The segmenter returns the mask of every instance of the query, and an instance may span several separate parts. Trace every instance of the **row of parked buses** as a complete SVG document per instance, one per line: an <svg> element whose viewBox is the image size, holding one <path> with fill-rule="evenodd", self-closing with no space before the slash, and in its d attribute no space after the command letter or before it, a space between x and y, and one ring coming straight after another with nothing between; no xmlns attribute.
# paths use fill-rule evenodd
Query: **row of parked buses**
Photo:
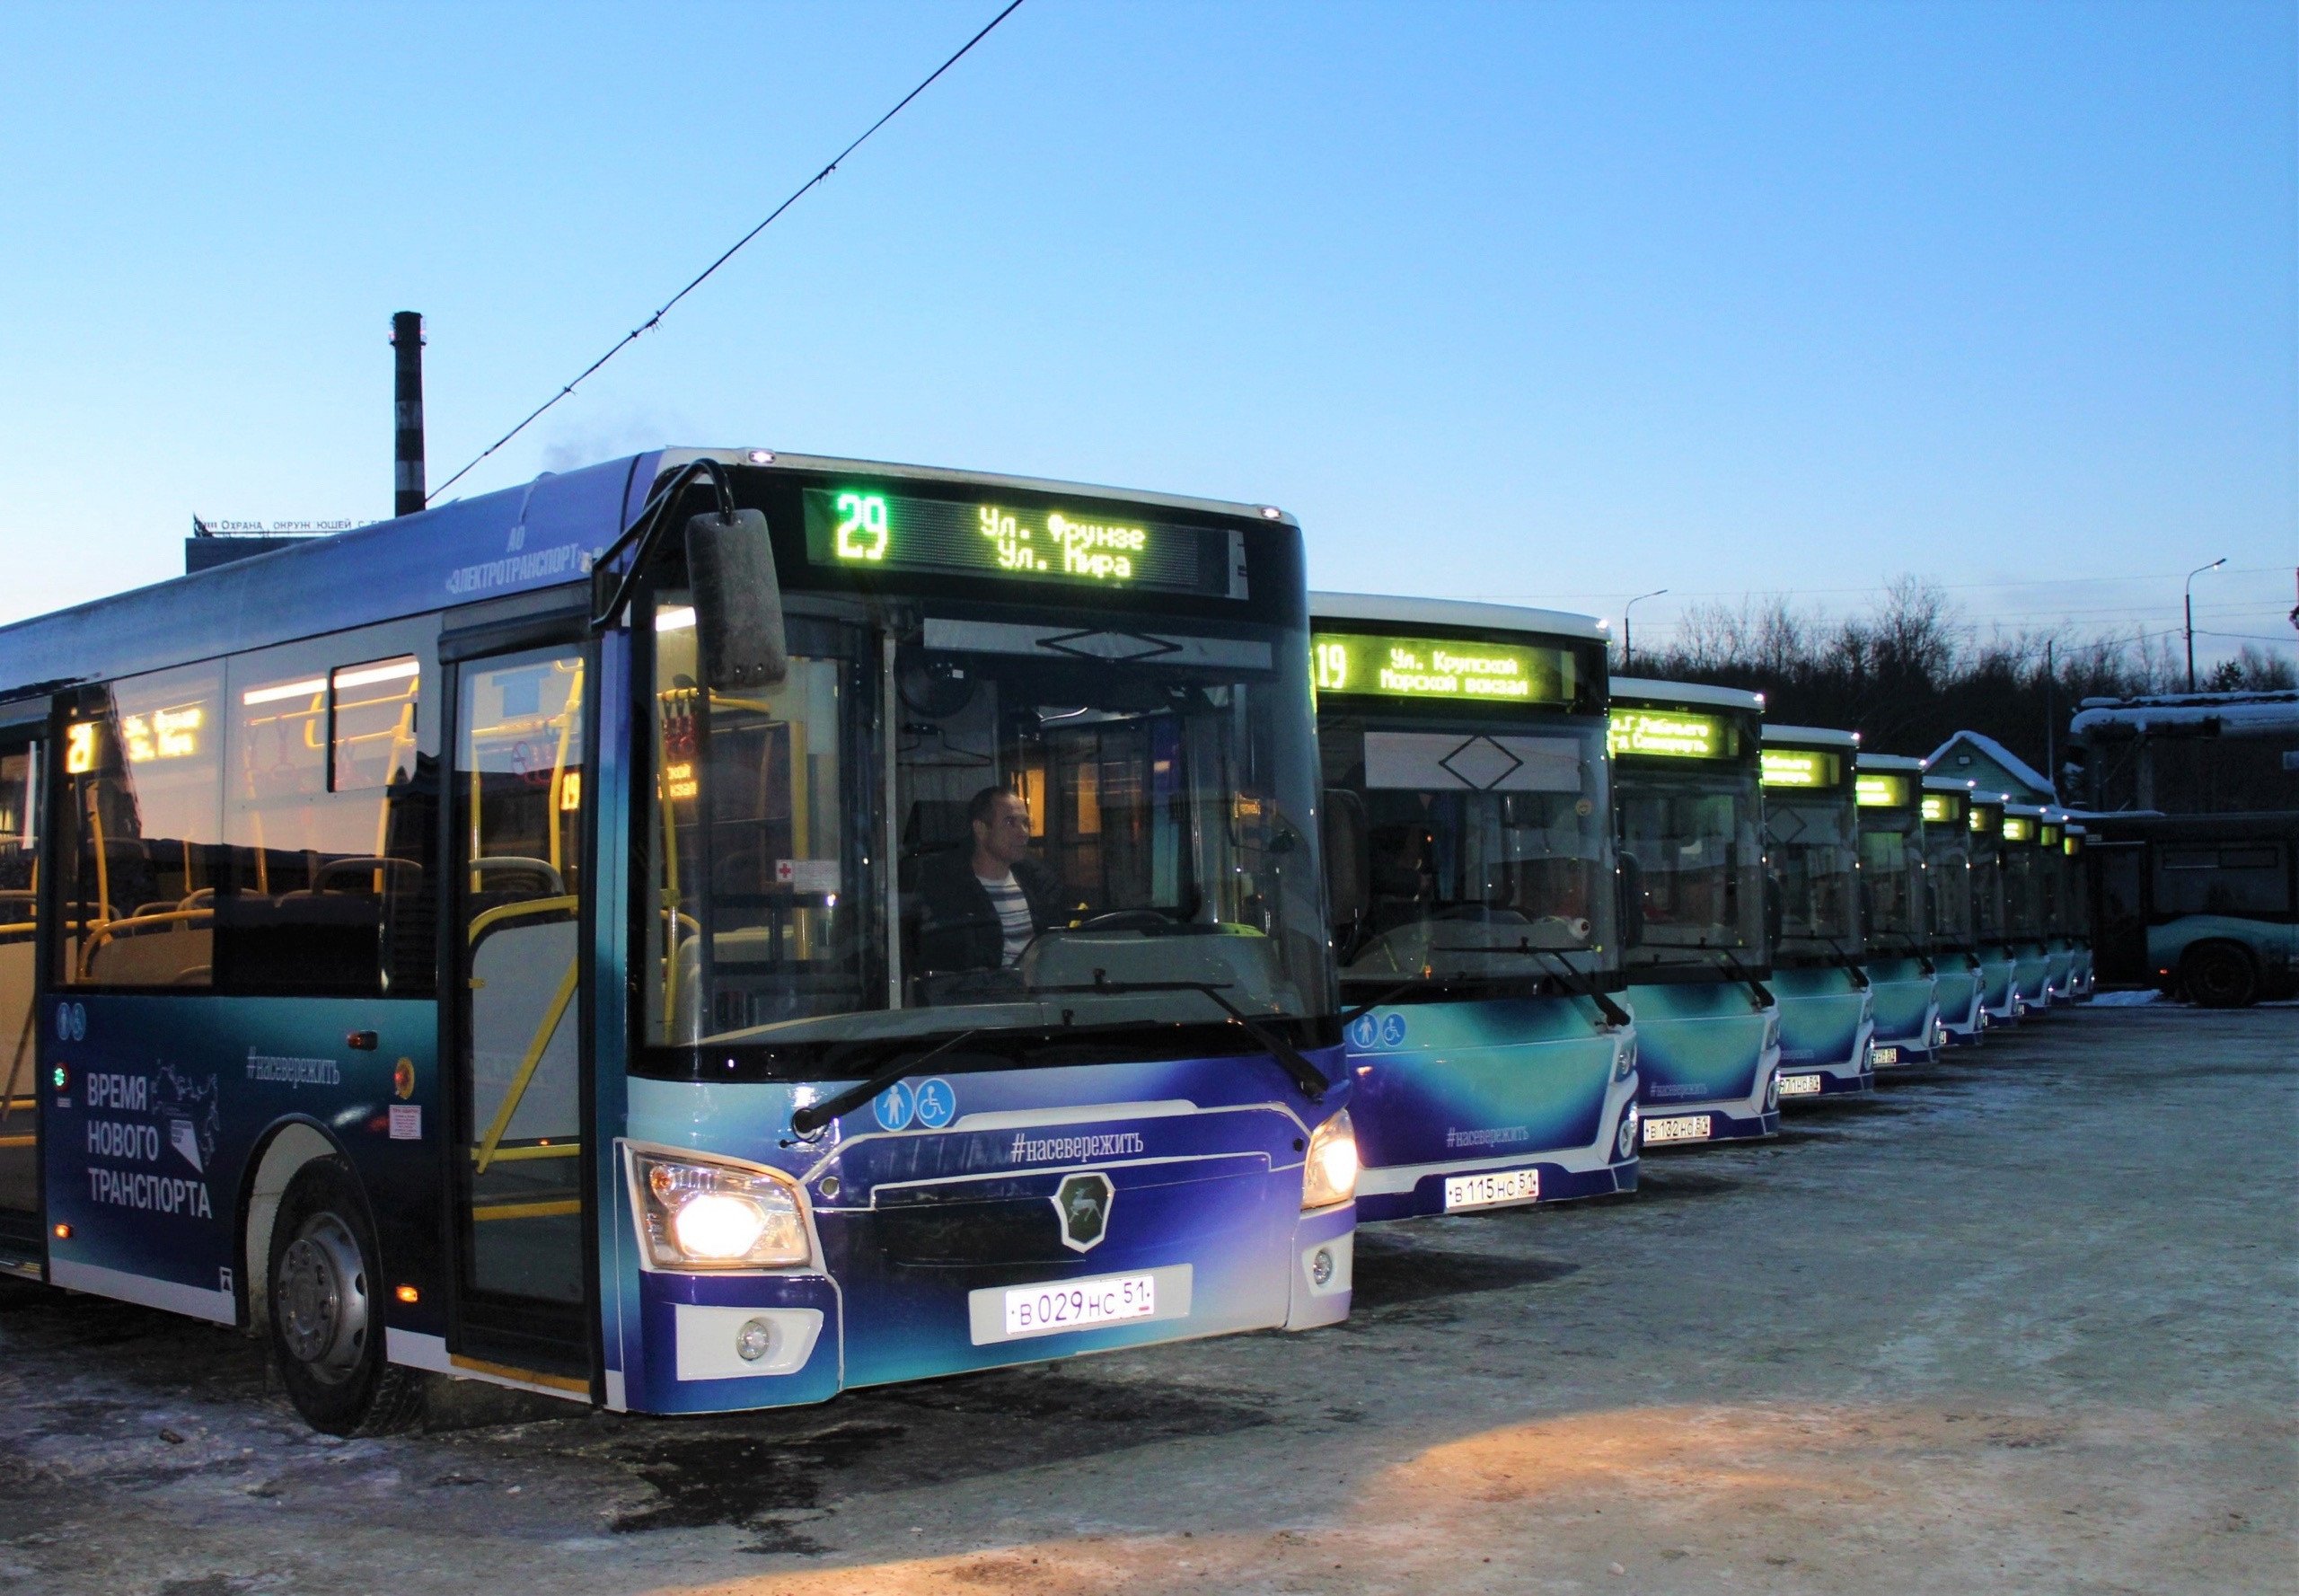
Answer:
<svg viewBox="0 0 2299 1596"><path fill-rule="evenodd" d="M1849 733L1765 724L1757 697L1707 686L1609 679L1600 624L1543 611L1308 593L1299 528L1273 507L750 450L658 452L573 472L0 630L0 1028L13 1046L0 1115L0 1269L266 1336L297 1409L339 1433L405 1424L436 1375L487 1380L626 1411L697 1413L817 1401L843 1389L1228 1331L1328 1325L1349 1311L1354 1225L1632 1190L1643 1148L1771 1133L1782 1098L1841 1094L2089 987L2072 824L1859 750Z"/></svg>

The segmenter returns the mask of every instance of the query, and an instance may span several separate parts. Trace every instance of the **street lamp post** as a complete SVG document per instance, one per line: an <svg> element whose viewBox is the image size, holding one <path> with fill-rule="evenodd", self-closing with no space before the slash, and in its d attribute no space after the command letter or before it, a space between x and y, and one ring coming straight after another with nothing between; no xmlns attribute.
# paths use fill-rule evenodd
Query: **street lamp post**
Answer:
<svg viewBox="0 0 2299 1596"><path fill-rule="evenodd" d="M2192 582L2194 576L2218 569L2226 563L2225 556L2188 573L2184 589L2186 663L2186 687L2189 693L2196 692L2192 613Z"/></svg>
<svg viewBox="0 0 2299 1596"><path fill-rule="evenodd" d="M1669 590L1663 588L1642 594L1628 600L1624 607L1623 621L1623 670L1625 675L1633 664L1633 654L1630 613L1634 604L1644 599L1667 594Z"/></svg>

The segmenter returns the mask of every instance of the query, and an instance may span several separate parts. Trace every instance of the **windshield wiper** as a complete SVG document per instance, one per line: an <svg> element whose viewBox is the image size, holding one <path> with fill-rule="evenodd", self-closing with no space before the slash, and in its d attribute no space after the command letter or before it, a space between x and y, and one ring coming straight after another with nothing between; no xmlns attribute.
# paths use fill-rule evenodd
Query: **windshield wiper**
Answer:
<svg viewBox="0 0 2299 1596"><path fill-rule="evenodd" d="M1704 950L1716 956L1733 977L1746 984L1757 1000L1755 1006L1759 1010L1776 1006L1776 999L1737 958L1729 949L1720 947L1707 947Z"/></svg>
<svg viewBox="0 0 2299 1596"><path fill-rule="evenodd" d="M1868 990L1871 984L1864 972L1835 938L1814 932L1818 939L1826 942L1836 954L1839 963L1850 976L1855 990Z"/></svg>
<svg viewBox="0 0 2299 1596"><path fill-rule="evenodd" d="M1596 986L1593 978L1574 968L1555 950L1534 948L1527 938L1520 937L1515 948L1462 946L1431 945L1430 952L1470 953L1515 952L1538 959L1554 961L1549 967L1557 972L1555 979L1570 994L1590 998L1610 1025L1624 1026L1632 1023L1631 1016Z"/></svg>
<svg viewBox="0 0 2299 1596"><path fill-rule="evenodd" d="M801 1107L791 1115L790 1127L795 1136L807 1137L844 1113L873 1098L929 1063L979 1034L980 1027L972 1027L958 1033L923 1054L913 1056L901 1056L868 1079L820 1103Z"/></svg>
<svg viewBox="0 0 2299 1596"><path fill-rule="evenodd" d="M1271 1029L1223 996L1228 983L1174 980L1112 982L1097 968L1094 983L1026 988L1031 994L1126 994L1183 992L1199 992L1225 1011L1275 1059L1296 1081L1308 1101L1318 1102L1332 1082L1280 1032Z"/></svg>

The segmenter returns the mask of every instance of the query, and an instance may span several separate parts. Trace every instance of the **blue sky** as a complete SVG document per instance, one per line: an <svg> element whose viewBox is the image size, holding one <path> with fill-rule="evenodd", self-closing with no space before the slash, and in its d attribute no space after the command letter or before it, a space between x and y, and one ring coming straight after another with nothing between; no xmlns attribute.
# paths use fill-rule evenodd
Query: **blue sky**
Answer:
<svg viewBox="0 0 2299 1596"><path fill-rule="evenodd" d="M2180 575L2221 554L2230 569L2198 580L2198 626L2290 645L2299 533L2299 244L2291 4L1264 5L1030 1L998 34L584 392L465 481L474 490L659 442L731 443L1000 469L1285 504L1309 529L1313 580L1338 587L1511 599L1616 615L1625 595L1668 586L1636 618L1657 641L1685 599L1786 590L1841 610L1900 571L1940 580L1978 623L2176 627ZM173 574L189 516L371 518L389 511L389 313L425 312L435 483L565 381L884 110L996 8L965 4L13 8L0 13L0 205L9 425L0 441L0 526L13 557L7 619Z"/></svg>

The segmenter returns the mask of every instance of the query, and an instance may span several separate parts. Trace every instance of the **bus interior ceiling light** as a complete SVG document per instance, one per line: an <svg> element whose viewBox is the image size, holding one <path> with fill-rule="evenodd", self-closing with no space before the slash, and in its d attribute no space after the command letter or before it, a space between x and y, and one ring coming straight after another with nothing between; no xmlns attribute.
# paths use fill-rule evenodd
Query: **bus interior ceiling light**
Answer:
<svg viewBox="0 0 2299 1596"><path fill-rule="evenodd" d="M670 297L646 320L622 336L601 356L453 475L421 498L422 506L429 504L565 398L629 346L661 323L665 315L812 190L825 181L854 153L982 41L1020 6L1024 0L1010 0L989 22L815 174L795 190L762 220Z"/></svg>

